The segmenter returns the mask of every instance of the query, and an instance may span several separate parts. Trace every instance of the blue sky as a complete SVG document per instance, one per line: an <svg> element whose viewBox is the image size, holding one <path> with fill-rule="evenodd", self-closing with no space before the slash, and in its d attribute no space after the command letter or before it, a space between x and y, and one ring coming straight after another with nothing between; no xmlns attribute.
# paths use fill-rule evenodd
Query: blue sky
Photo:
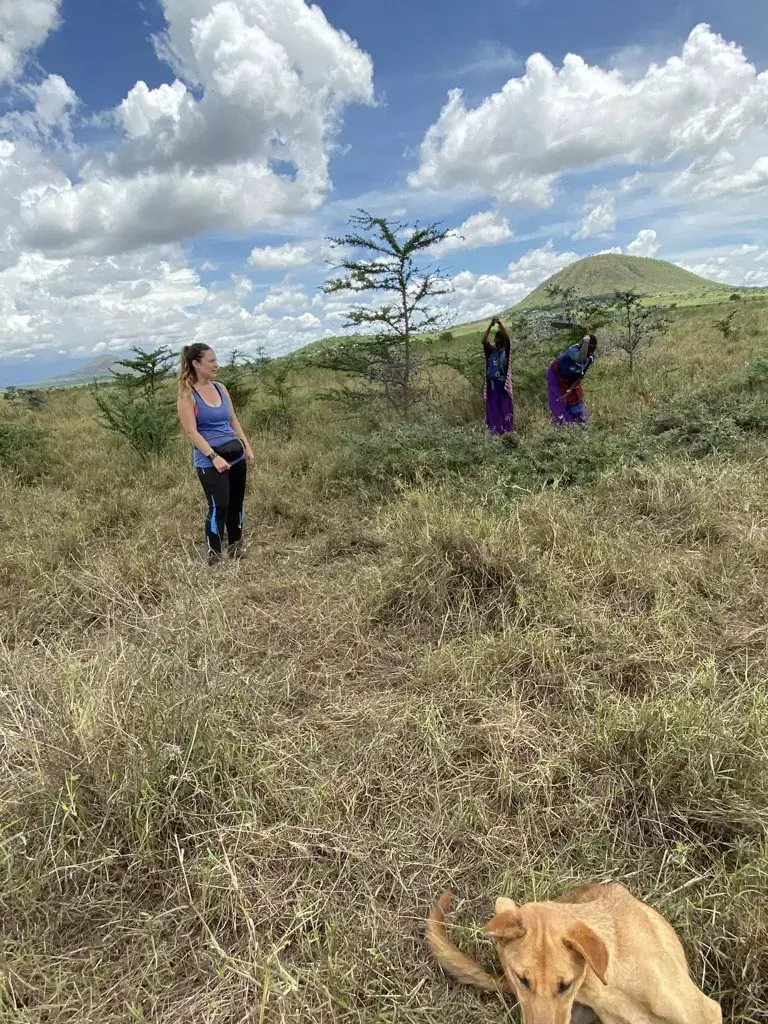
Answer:
<svg viewBox="0 0 768 1024"><path fill-rule="evenodd" d="M611 250L672 260L716 280L768 285L768 25L762 0L695 0L691 3L540 0L326 0L315 10L300 0L38 0L0 12L0 384L30 381L129 346L204 340L217 348L282 352L339 331L345 302L317 291L326 273L324 238L343 231L348 215L360 206L388 216L437 221L456 231L439 257L453 278L452 311L458 320L489 316L509 306L549 275L582 255Z"/></svg>

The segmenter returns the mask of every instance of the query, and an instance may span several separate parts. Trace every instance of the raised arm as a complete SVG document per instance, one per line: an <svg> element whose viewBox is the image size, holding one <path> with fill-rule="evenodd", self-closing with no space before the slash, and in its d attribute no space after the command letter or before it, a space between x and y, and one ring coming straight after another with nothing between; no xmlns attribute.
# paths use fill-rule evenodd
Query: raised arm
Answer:
<svg viewBox="0 0 768 1024"><path fill-rule="evenodd" d="M491 331L494 325L496 318L494 318L489 324L485 331L482 339L482 343L485 354L487 357L490 352L492 348L488 339Z"/></svg>
<svg viewBox="0 0 768 1024"><path fill-rule="evenodd" d="M587 334L582 340L578 356L578 360L581 364L585 363L590 353L590 348L591 336Z"/></svg>
<svg viewBox="0 0 768 1024"><path fill-rule="evenodd" d="M511 345L510 337L507 330L499 318L495 318L498 329L498 332L502 339L502 340L506 354L509 357Z"/></svg>

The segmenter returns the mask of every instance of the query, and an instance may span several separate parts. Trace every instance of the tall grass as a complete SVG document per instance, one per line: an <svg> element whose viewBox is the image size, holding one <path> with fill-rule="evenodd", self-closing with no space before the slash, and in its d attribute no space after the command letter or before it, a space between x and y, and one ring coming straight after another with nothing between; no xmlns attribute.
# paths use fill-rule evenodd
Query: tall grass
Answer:
<svg viewBox="0 0 768 1024"><path fill-rule="evenodd" d="M463 946L491 964L475 933L497 894L542 899L584 879L618 878L666 914L684 939L695 978L739 1024L768 1021L768 751L768 501L762 380L755 357L766 338L766 309L756 306L728 357L723 392L709 380L707 314L681 316L667 349L649 351L630 394L624 367L608 359L588 387L594 428L559 439L543 426L537 396L520 394L518 441L495 443L463 426L440 425L439 409L409 432L337 422L327 404L311 402L313 379L299 385L290 436L252 409L257 460L247 496L249 559L211 574L200 555L203 501L183 442L158 461L140 461L94 426L88 392L55 395L24 423L44 436L44 477L8 466L0 477L0 743L0 913L2 917L0 1017L26 1024L132 1022L476 1022L505 1018L503 1005L445 980L427 958L421 925L431 898L448 883L462 896L456 932ZM459 380L440 378L441 403L470 401Z"/></svg>

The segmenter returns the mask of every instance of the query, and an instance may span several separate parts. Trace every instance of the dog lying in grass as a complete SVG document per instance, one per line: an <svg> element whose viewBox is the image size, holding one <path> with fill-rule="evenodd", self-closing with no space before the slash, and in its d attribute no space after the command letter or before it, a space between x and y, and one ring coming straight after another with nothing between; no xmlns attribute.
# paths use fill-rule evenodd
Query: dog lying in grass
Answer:
<svg viewBox="0 0 768 1024"><path fill-rule="evenodd" d="M495 978L457 948L446 936L444 919L451 906L451 890L446 890L429 913L426 929L428 946L445 971L460 981L489 991L514 995L520 1005L525 1024L723 1024L720 1006L708 997L692 982L682 945L673 929L661 915L634 897L621 885L587 883L550 902L533 902L519 906L503 896L496 900L494 917L484 926L483 935L494 942L505 974Z"/></svg>

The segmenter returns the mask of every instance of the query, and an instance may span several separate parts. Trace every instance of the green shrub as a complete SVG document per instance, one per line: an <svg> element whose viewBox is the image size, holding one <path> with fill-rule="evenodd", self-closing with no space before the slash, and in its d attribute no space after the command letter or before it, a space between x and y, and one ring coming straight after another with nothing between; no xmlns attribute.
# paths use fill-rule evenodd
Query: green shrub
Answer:
<svg viewBox="0 0 768 1024"><path fill-rule="evenodd" d="M47 434L42 430L34 426L0 423L0 469L10 470L26 482L31 482L39 478L43 473L45 465Z"/></svg>
<svg viewBox="0 0 768 1024"><path fill-rule="evenodd" d="M44 390L36 388L23 388L12 386L5 389L4 398L10 405L35 411L42 408L45 403L46 393Z"/></svg>
<svg viewBox="0 0 768 1024"><path fill-rule="evenodd" d="M135 345L132 349L133 357L118 360L116 366L121 369L109 369L114 382L111 386L92 385L91 393L101 416L101 422L109 430L123 438L142 457L161 454L176 435L178 426L175 402L169 386L173 373L174 356L165 345L148 352Z"/></svg>
<svg viewBox="0 0 768 1024"><path fill-rule="evenodd" d="M395 423L365 435L355 434L347 437L344 449L340 452L336 472L337 478L387 486L397 482L408 483L442 478L448 475L469 473L483 466L502 466L506 456L497 439L490 438L480 427L446 426L435 418L416 424Z"/></svg>
<svg viewBox="0 0 768 1024"><path fill-rule="evenodd" d="M755 391L763 391L768 392L768 355L760 355L747 364L743 377L743 384L748 390Z"/></svg>
<svg viewBox="0 0 768 1024"><path fill-rule="evenodd" d="M546 486L580 486L593 482L606 470L624 461L638 461L644 458L648 449L647 439L643 435L629 436L593 426L587 429L574 428L557 430L548 427L518 443L515 455L516 484L529 489L536 489ZM510 445L514 443L511 439L504 444Z"/></svg>
<svg viewBox="0 0 768 1024"><path fill-rule="evenodd" d="M175 405L169 396L160 391L154 396L146 396L134 390L114 386L107 388L94 386L92 393L97 406L101 413L104 426L124 439L142 457L161 454L178 434L178 423Z"/></svg>
<svg viewBox="0 0 768 1024"><path fill-rule="evenodd" d="M350 435L341 449L333 474L337 480L372 485L381 490L455 476L472 476L491 470L497 474L502 489L509 484L513 490L535 490L547 487L582 486L595 481L602 473L616 465L643 462L662 452L673 452L693 458L734 451L747 432L768 431L768 405L761 404L736 391L720 393L708 389L654 413L625 433L593 424L586 428L555 430L549 425L523 435L511 434L500 439L490 437L482 427L448 426L436 418L416 424L394 424L367 434Z"/></svg>
<svg viewBox="0 0 768 1024"><path fill-rule="evenodd" d="M250 433L272 433L287 438L291 438L295 419L295 415L292 409L282 407L278 405L268 405L270 406L256 408L249 411L247 422Z"/></svg>

